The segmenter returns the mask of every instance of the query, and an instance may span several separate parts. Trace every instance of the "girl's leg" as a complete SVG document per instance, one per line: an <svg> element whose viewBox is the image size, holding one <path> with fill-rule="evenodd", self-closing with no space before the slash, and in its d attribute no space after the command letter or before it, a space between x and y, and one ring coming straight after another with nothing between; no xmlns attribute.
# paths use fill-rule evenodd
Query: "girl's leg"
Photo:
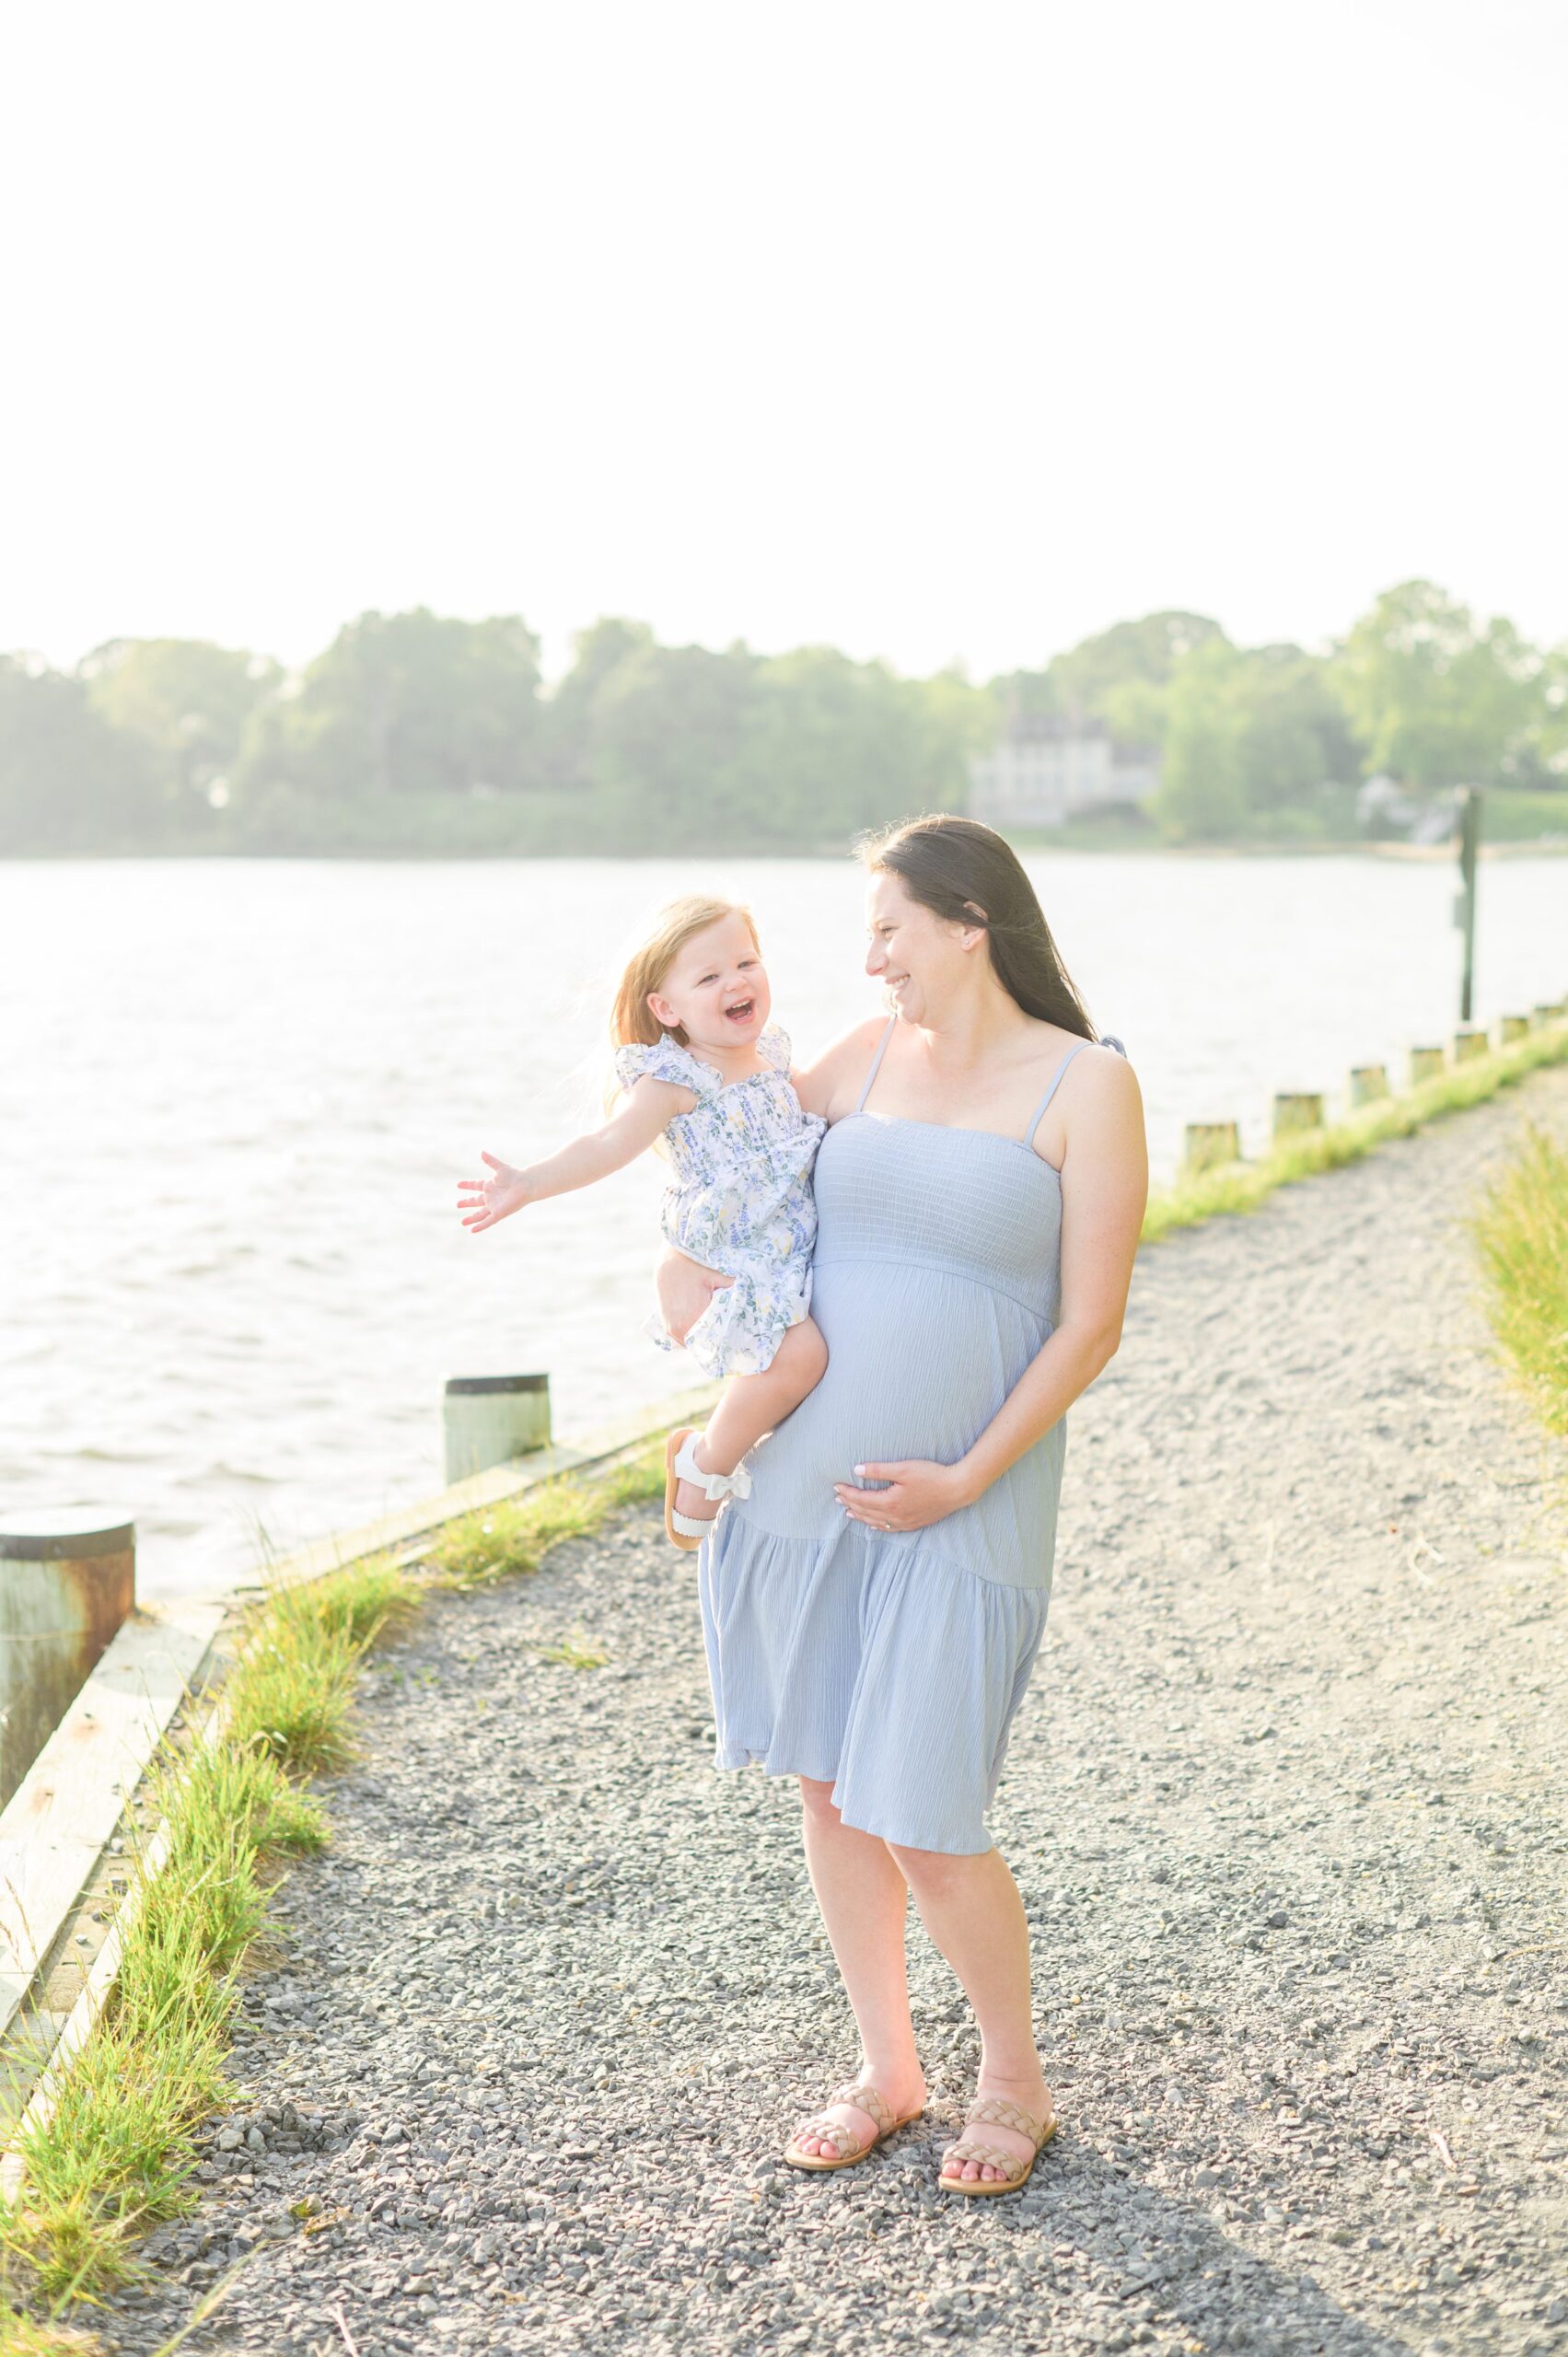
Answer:
<svg viewBox="0 0 1568 2357"><path fill-rule="evenodd" d="M819 1383L827 1364L827 1349L819 1329L809 1318L787 1329L770 1365L759 1374L730 1378L695 1449L697 1462L709 1473L732 1473L749 1450L797 1406ZM716 1515L718 1504L690 1481L678 1484L676 1510L696 1519L708 1519Z"/></svg>
<svg viewBox="0 0 1568 2357"><path fill-rule="evenodd" d="M883 1840L844 1826L831 1800L831 1783L801 1778L806 1854L817 1899L853 2009L861 2040L864 2070L897 2115L913 2111L923 2103L925 2091L910 2014L905 1960L906 1883ZM856 2106L830 2106L830 2116L844 2125L863 2142L877 2133L877 2124ZM831 2155L834 2149L821 2138L801 2135L800 2150Z"/></svg>
<svg viewBox="0 0 1568 2357"><path fill-rule="evenodd" d="M978 2093L1008 2098L1039 2119L1051 2107L1033 2036L1028 1924L1016 1885L1005 1864L994 1849L981 1855L952 1855L888 1845L890 1854L910 1887L931 1938L955 1971L975 2012L982 2043ZM1027 2158L1031 2148L1028 2138L1009 2129L986 2124L981 2140ZM987 2165L966 2163L961 2171L966 2177L998 2178L1005 2173Z"/></svg>

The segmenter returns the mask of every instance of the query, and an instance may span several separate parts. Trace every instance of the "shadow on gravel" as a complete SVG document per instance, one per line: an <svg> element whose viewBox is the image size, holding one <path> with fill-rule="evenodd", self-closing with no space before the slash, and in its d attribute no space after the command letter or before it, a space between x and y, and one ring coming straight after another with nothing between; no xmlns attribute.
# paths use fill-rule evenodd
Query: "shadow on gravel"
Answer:
<svg viewBox="0 0 1568 2357"><path fill-rule="evenodd" d="M1209 2351L1236 2351L1249 2357L1285 2357L1286 2352L1323 2351L1327 2357L1410 2357L1417 2343L1362 2322L1305 2271L1250 2251L1234 2238L1233 2231L1131 2173L1063 2128L1023 2197L993 2205L1016 2223L1016 2232L1051 2235L1051 2278L1059 2303L1080 2316L1091 2345L1114 2351L1146 2343L1168 2347L1173 2326ZM1067 2284L1078 2252L1093 2264L1094 2285L1074 2296ZM1119 2262L1105 2250L1109 2235L1135 2246L1136 2254Z"/></svg>

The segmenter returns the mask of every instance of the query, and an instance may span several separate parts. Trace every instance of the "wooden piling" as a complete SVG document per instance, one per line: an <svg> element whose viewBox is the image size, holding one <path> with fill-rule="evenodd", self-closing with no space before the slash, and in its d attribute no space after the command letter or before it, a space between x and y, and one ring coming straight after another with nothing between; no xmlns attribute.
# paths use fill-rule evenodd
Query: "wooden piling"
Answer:
<svg viewBox="0 0 1568 2357"><path fill-rule="evenodd" d="M1273 1096L1272 1134L1277 1139L1322 1126L1324 1119L1324 1100L1321 1093L1283 1093Z"/></svg>
<svg viewBox="0 0 1568 2357"><path fill-rule="evenodd" d="M134 1605L134 1524L124 1512L79 1507L15 1515L0 1523L0 1806L9 1800Z"/></svg>
<svg viewBox="0 0 1568 2357"><path fill-rule="evenodd" d="M1446 1068L1446 1051L1441 1046L1415 1046L1410 1051L1410 1083L1413 1086L1440 1076Z"/></svg>
<svg viewBox="0 0 1568 2357"><path fill-rule="evenodd" d="M1382 1064L1351 1068L1349 1078L1349 1103L1353 1108L1388 1097L1391 1091L1387 1067Z"/></svg>
<svg viewBox="0 0 1568 2357"><path fill-rule="evenodd" d="M443 1407L446 1479L449 1486L504 1462L548 1446L551 1440L551 1408L547 1374L449 1378L445 1385Z"/></svg>
<svg viewBox="0 0 1568 2357"><path fill-rule="evenodd" d="M1505 1046L1527 1036L1532 1028L1532 1018L1527 1015L1504 1015L1501 1016L1499 1023L1499 1044Z"/></svg>
<svg viewBox="0 0 1568 2357"><path fill-rule="evenodd" d="M1465 1027L1454 1032L1452 1044L1454 1061L1456 1065L1485 1056L1490 1051L1491 1044L1487 1033L1481 1029Z"/></svg>
<svg viewBox="0 0 1568 2357"><path fill-rule="evenodd" d="M1183 1165L1185 1170L1194 1173L1240 1161L1241 1155L1238 1124L1233 1121L1190 1123L1185 1125Z"/></svg>

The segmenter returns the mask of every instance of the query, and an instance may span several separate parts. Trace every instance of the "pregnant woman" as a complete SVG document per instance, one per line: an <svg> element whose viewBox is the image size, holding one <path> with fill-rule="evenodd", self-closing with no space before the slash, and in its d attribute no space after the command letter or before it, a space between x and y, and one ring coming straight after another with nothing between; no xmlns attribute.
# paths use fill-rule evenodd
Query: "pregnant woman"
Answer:
<svg viewBox="0 0 1568 2357"><path fill-rule="evenodd" d="M1119 1043L1098 1042L1023 868L1004 840L975 821L944 816L912 822L868 847L869 973L886 985L892 1016L857 1027L795 1078L804 1105L830 1123L817 1162L813 1312L829 1348L826 1376L755 1456L749 1498L728 1502L701 1551L699 1583L721 1765L799 1777L812 1884L860 2032L861 2067L795 2135L784 2158L807 2170L848 2166L922 2110L926 2096L909 2005L904 1951L908 1894L974 2006L982 2049L976 2099L942 2164L941 2187L969 2196L1017 2190L1057 2123L1033 2038L1028 1931L1020 1895L983 1822L1046 1622L1067 1410L1117 1350L1148 1183L1140 1092ZM674 1253L660 1271L665 1320L678 1337L706 1304L715 1280Z"/></svg>

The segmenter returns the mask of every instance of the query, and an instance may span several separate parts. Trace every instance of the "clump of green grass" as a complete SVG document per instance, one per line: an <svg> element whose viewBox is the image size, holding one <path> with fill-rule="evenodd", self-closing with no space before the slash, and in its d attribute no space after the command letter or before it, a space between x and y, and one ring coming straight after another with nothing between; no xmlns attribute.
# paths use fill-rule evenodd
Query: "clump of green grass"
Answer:
<svg viewBox="0 0 1568 2357"><path fill-rule="evenodd" d="M596 1641L588 1638L579 1630L554 1643L534 1648L540 1658L547 1662L569 1666L580 1670L598 1668L606 1666L609 1659L608 1652Z"/></svg>
<svg viewBox="0 0 1568 2357"><path fill-rule="evenodd" d="M1400 1095L1377 1100L1338 1121L1283 1138L1256 1161L1233 1163L1186 1175L1150 1196L1143 1229L1144 1241L1153 1242L1174 1230L1222 1215L1250 1212L1280 1186L1357 1161L1390 1140L1409 1136L1433 1120L1487 1099L1538 1068L1568 1061L1568 1025L1556 1025L1504 1049L1454 1068Z"/></svg>
<svg viewBox="0 0 1568 2357"><path fill-rule="evenodd" d="M363 1559L319 1580L275 1589L262 1599L243 1625L248 1645L226 1689L230 1712L229 1742L268 1748L297 1774L341 1768L353 1754L345 1728L364 1653L392 1625L403 1623L418 1608L418 1589L408 1574L386 1554Z"/></svg>
<svg viewBox="0 0 1568 2357"><path fill-rule="evenodd" d="M587 1536L610 1515L625 1505L664 1492L665 1478L661 1450L655 1448L590 1482L564 1477L540 1484L517 1497L470 1511L446 1525L426 1557L432 1585L466 1592L505 1578L534 1572L551 1549L567 1539Z"/></svg>
<svg viewBox="0 0 1568 2357"><path fill-rule="evenodd" d="M194 2207L195 2128L237 2096L223 2069L243 1956L265 1927L267 1904L277 1886L262 1878L269 1859L325 1846L326 1818L300 1781L354 1754L348 1725L355 1674L367 1645L418 1601L412 1582L384 1558L373 1558L315 1583L273 1592L246 1619L247 1646L230 1677L222 1735L182 1759L166 1744L148 1771L148 1822L160 1826L161 1868L155 1872L150 1842L133 1837L119 1973L99 2021L63 2077L52 2111L22 2133L25 2184L21 2200L0 2207L0 2247L10 2269L26 2268L30 2298L58 2305L147 2274L132 2249L136 2235Z"/></svg>
<svg viewBox="0 0 1568 2357"><path fill-rule="evenodd" d="M1568 1151L1532 1122L1513 1155L1489 1186L1470 1225L1481 1263L1489 1317L1504 1358L1530 1397L1542 1422L1554 1433L1568 1435Z"/></svg>

